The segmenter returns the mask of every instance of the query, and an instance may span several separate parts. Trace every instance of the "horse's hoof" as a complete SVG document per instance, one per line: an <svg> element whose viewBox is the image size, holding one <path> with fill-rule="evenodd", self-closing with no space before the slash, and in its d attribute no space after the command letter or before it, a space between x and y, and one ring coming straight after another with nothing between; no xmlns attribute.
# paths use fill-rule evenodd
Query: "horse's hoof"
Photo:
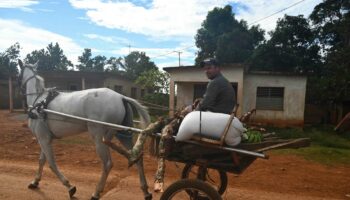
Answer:
<svg viewBox="0 0 350 200"><path fill-rule="evenodd" d="M39 184L38 182L33 182L28 185L28 189L37 189Z"/></svg>
<svg viewBox="0 0 350 200"><path fill-rule="evenodd" d="M92 196L91 199L92 200L99 200L99 198L97 197Z"/></svg>
<svg viewBox="0 0 350 200"><path fill-rule="evenodd" d="M76 192L76 188L77 187L73 186L69 189L69 196L72 197L73 197Z"/></svg>
<svg viewBox="0 0 350 200"><path fill-rule="evenodd" d="M146 195L145 196L145 200L152 200L152 198L153 198L151 193L150 193Z"/></svg>

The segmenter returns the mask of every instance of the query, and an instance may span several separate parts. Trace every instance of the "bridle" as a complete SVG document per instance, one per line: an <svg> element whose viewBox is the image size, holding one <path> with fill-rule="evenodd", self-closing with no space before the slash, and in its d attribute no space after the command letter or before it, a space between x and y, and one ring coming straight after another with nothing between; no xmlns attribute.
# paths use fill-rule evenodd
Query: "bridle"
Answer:
<svg viewBox="0 0 350 200"><path fill-rule="evenodd" d="M40 92L30 93L26 93L26 85L28 81L34 78L37 80L38 80L37 74L31 67L25 66L27 67L23 67L23 69L21 69L21 72L19 76L17 81L20 88L20 91L23 96L34 95L40 94L38 95L40 96L43 92L44 91ZM26 68L27 68L33 72L33 75L31 76L23 82L22 83L23 75L25 69Z"/></svg>

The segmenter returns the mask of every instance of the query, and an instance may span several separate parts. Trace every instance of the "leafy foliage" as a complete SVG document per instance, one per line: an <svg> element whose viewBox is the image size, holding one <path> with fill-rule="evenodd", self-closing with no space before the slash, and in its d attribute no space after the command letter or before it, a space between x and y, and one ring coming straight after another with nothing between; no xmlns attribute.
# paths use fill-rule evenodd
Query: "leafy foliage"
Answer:
<svg viewBox="0 0 350 200"><path fill-rule="evenodd" d="M18 43L16 43L11 46L4 52L0 52L0 77L5 77L9 75L14 75L18 73L17 67L17 59L19 58L20 48L20 44Z"/></svg>
<svg viewBox="0 0 350 200"><path fill-rule="evenodd" d="M47 47L46 49L36 50L27 55L25 61L32 64L38 62L38 70L41 71L64 71L68 70L68 67L73 67L73 66L72 62L68 60L66 56L64 54L58 43L57 42L54 46L51 42Z"/></svg>
<svg viewBox="0 0 350 200"><path fill-rule="evenodd" d="M160 93L155 93L151 94L147 94L143 97L142 98L143 101L157 105L163 106L165 107L169 107L169 96L168 94ZM149 106L149 109L151 116L165 116L168 114L168 110L164 109L160 109L157 107L155 107Z"/></svg>
<svg viewBox="0 0 350 200"><path fill-rule="evenodd" d="M125 71L125 75L132 80L136 80L138 76L140 76L143 72L154 69L157 69L156 64L155 66L154 62L150 61L150 58L143 52L133 51L128 55L124 57L124 62L122 63L121 64L122 69L126 70Z"/></svg>
<svg viewBox="0 0 350 200"><path fill-rule="evenodd" d="M305 19L302 15L296 16L291 16L285 15L284 18L278 20L275 30L270 32L271 39L258 47L255 51L251 59L251 68L255 70L275 71L294 72L302 73L313 72L316 66L320 61L319 48L315 43L315 38L307 19Z"/></svg>
<svg viewBox="0 0 350 200"><path fill-rule="evenodd" d="M115 72L119 71L122 65L122 58L120 57L118 58L114 57L110 57L107 61L107 63L105 71L110 72Z"/></svg>
<svg viewBox="0 0 350 200"><path fill-rule="evenodd" d="M326 0L315 7L310 17L317 31L317 36L319 44L322 48L322 51L324 55L324 64L321 72L310 78L311 82L310 87L309 99L313 102L315 94L318 97L320 102L327 102L331 104L338 104L347 99L350 99L350 62L349 58L350 54L350 1L344 1Z"/></svg>
<svg viewBox="0 0 350 200"><path fill-rule="evenodd" d="M136 79L136 83L141 85L147 88L151 89L157 93L163 93L168 94L169 92L169 79L170 77L168 73L166 72L162 72L157 69L152 69L141 73L141 75Z"/></svg>
<svg viewBox="0 0 350 200"><path fill-rule="evenodd" d="M264 31L257 26L252 26L249 30L245 21L237 21L234 16L231 5L228 5L223 8L215 8L209 12L201 27L197 32L196 37L195 35L196 44L199 50L196 60L197 64L204 59L208 57L216 57L219 61L223 63L244 62L249 58L255 48L264 38Z"/></svg>

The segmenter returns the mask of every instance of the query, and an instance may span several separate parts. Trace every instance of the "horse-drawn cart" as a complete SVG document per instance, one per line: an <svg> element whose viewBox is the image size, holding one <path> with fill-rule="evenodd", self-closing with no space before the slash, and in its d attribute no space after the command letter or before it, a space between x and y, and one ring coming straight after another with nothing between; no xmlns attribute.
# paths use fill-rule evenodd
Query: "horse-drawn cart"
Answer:
<svg viewBox="0 0 350 200"><path fill-rule="evenodd" d="M28 125L41 147L38 170L33 181L29 184L28 188L33 189L38 188L42 175L44 165L47 161L52 171L67 189L71 199L77 190L59 170L56 164L52 147L52 140L75 134L89 132L95 143L97 152L102 162L103 167L102 174L91 199L98 200L104 188L109 173L112 167L112 162L109 150L105 145L113 146L112 139L114 135L121 136L120 131L130 131L140 133L138 141L144 141L147 136L146 130L131 127L132 121L132 107L136 110L145 124L149 123L149 115L146 109L135 100L124 96L106 88L85 90L68 93L59 93L53 89L45 88L43 78L38 75L36 71L37 65L24 64L19 60L21 71L19 78L19 85L29 107L28 113L29 121ZM186 163L182 176L183 180L172 184L162 195L161 199L221 199L220 195L226 190L227 182L226 172L241 174L257 158L267 158L264 152L271 149L308 146L308 139L288 140L282 140L274 138L270 138L260 143L254 144L242 144L234 148L223 146L226 136L236 112L233 111L218 144L194 141L178 142L172 146L172 151L165 158L170 161ZM144 173L142 159L130 160L130 153L119 147L114 149L137 165L140 177L141 187L146 200L152 199L152 195L148 191L147 183ZM131 143L132 137L126 139L118 138L123 144L129 148L143 147L143 142L138 143L133 147ZM219 175L218 181L213 181L208 169L214 169ZM198 166L196 179L189 179L194 166ZM204 182L218 183L217 189ZM186 192L184 197L176 196L182 191Z"/></svg>
<svg viewBox="0 0 350 200"><path fill-rule="evenodd" d="M268 159L268 155L265 154L266 151L275 149L298 148L310 146L310 138L288 139L282 139L277 137L273 134L265 134L263 141L256 143L242 143L237 146L233 147L223 145L219 140L214 140L210 138L202 137L195 137L191 140L180 142L175 142L176 135L170 140L166 142L165 147L169 153L164 157L167 161L185 163L181 176L181 180L177 181L169 186L161 196L161 200L183 200L187 199L200 200L220 200L222 195L226 190L228 182L227 173L240 174L244 172L257 158ZM46 109L42 109L44 112L88 122L99 124L113 129L124 130L141 133L143 130L136 128L113 124L84 118L66 114ZM162 134L158 133L152 136L160 139Z"/></svg>
<svg viewBox="0 0 350 200"><path fill-rule="evenodd" d="M234 148L222 146L201 141L175 142L171 145L171 149L164 159L175 162L185 163L180 180L170 185L164 192L160 200L194 199L203 199L220 200L222 194L226 191L227 185L227 172L235 174L241 174L258 158L268 159L268 156L264 152L274 149L289 148L297 148L309 146L310 142L309 138L289 139L290 140L281 139L272 136L264 138L264 141L257 143L242 143Z"/></svg>

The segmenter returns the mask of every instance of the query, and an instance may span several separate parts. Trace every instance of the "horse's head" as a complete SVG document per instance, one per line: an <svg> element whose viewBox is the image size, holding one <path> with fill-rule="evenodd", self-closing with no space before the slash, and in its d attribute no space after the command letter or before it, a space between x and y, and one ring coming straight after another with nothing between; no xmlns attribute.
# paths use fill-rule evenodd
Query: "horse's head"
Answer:
<svg viewBox="0 0 350 200"><path fill-rule="evenodd" d="M19 58L18 62L20 69L21 69L20 74L18 78L18 84L22 91L25 87L27 82L31 79L34 78L37 74L37 69L38 63L37 61L34 65L32 64L24 64Z"/></svg>

